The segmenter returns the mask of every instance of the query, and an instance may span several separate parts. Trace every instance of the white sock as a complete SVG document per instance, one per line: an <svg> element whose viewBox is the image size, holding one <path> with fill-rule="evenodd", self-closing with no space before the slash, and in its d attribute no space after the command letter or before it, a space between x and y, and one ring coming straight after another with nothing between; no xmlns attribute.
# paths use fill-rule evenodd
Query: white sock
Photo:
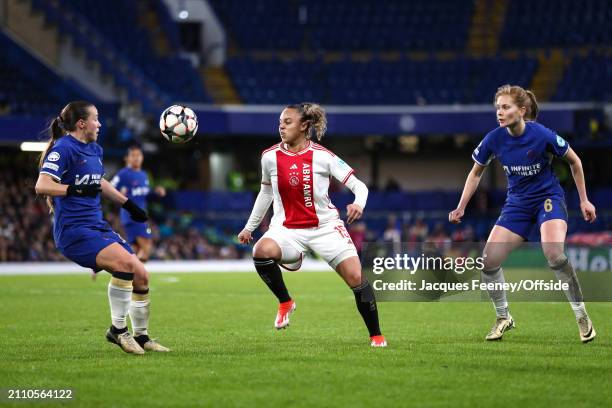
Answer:
<svg viewBox="0 0 612 408"><path fill-rule="evenodd" d="M558 280L568 285L568 289L564 291L565 295L569 302L575 315L576 319L587 316L586 310L581 289L579 284L578 279L573 267L566 256L564 255L555 261L554 264L549 265L553 271Z"/></svg>
<svg viewBox="0 0 612 408"><path fill-rule="evenodd" d="M150 311L150 301L148 291L146 294L132 293L132 299L129 311L134 336L144 335L148 335L148 327Z"/></svg>
<svg viewBox="0 0 612 408"><path fill-rule="evenodd" d="M108 286L108 295L110 307L112 325L119 329L127 328L127 322L126 317L128 313L131 301L132 291L132 280L125 280L112 277Z"/></svg>
<svg viewBox="0 0 612 408"><path fill-rule="evenodd" d="M506 297L506 293L504 289L500 290L488 289L487 291L493 303L496 313L497 317L508 318L508 303ZM481 274L481 279L483 283L493 283L504 284L505 282L503 271L501 267L496 270L489 270L487 271L483 270Z"/></svg>
<svg viewBox="0 0 612 408"><path fill-rule="evenodd" d="M588 316L585 306L584 302L570 302L570 304L577 320L579 318Z"/></svg>

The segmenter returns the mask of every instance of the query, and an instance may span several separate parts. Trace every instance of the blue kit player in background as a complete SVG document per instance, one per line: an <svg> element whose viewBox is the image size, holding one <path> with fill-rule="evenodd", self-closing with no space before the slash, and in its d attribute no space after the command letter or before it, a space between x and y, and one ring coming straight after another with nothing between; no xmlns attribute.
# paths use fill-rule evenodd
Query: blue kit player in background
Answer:
<svg viewBox="0 0 612 408"><path fill-rule="evenodd" d="M147 198L154 194L160 197L164 197L166 193L164 187L158 186L152 192L150 188L148 176L146 172L142 170L143 157L143 153L140 147L131 145L128 149L125 159L127 166L120 170L111 181L112 185L123 194L133 201L141 208L147 209ZM130 213L126 209L121 209L120 214L120 220L126 234L128 243L130 243L137 256L143 263L149 259L152 249L151 229L147 223L136 222L130 217Z"/></svg>
<svg viewBox="0 0 612 408"><path fill-rule="evenodd" d="M472 157L475 163L467 178L458 207L449 214L449 221L455 223L460 222L469 201L476 189L487 165L495 158L500 161L507 176L508 186L507 198L500 216L491 232L484 250L485 261L481 277L484 283L505 283L501 265L513 249L528 237L532 227L538 226L544 254L557 279L568 284L568 288L565 292L577 319L581 341L586 343L594 339L596 334L591 321L586 311L580 286L575 272L565 253L564 244L567 231L567 213L564 193L551 167L552 156L562 157L569 163L580 199L580 208L585 221L594 222L596 218L596 209L588 200L581 161L565 140L553 131L536 122L538 107L534 94L518 86L505 85L499 88L495 96L495 104L499 127L489 132L474 151ZM514 321L508 310L505 290L488 290L496 310L497 318L491 331L486 335L486 340L500 340L506 330L514 328Z"/></svg>
<svg viewBox="0 0 612 408"><path fill-rule="evenodd" d="M127 353L142 354L146 351L169 351L169 349L150 339L148 335L148 328L150 311L148 273L127 243L114 231L103 217L100 195L122 206L135 221L143 223L147 220L147 213L132 201L118 191L103 178L102 149L96 142L101 125L98 118L98 112L95 106L85 101L75 101L66 105L57 118L51 123L49 144L41 156L39 176L35 188L37 194L47 196L47 201L53 214L53 235L57 247L65 257L84 267L99 271L103 269L111 273L108 291L112 324L106 334L107 341L117 344ZM127 317L129 313L134 335L127 330Z"/></svg>

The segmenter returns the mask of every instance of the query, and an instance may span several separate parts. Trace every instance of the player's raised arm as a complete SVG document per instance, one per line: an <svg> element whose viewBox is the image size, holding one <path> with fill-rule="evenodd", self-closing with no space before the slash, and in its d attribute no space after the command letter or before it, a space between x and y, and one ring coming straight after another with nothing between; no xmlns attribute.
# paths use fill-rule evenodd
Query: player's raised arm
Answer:
<svg viewBox="0 0 612 408"><path fill-rule="evenodd" d="M585 221L593 223L596 218L596 211L595 207L588 199L582 163L580 159L573 149L569 148L565 158L569 164L580 199L580 207Z"/></svg>
<svg viewBox="0 0 612 408"><path fill-rule="evenodd" d="M453 223L460 223L465 211L466 207L477 188L479 184L486 167L474 162L473 167L467 177L461 197L457 208L449 213L449 221Z"/></svg>
<svg viewBox="0 0 612 408"><path fill-rule="evenodd" d="M101 180L102 194L103 197L108 199L115 203L120 204L124 209L130 213L130 217L135 221L140 222L144 222L148 220L147 214L145 210L141 208L131 200L129 199L123 194L116 189L111 183L104 179Z"/></svg>

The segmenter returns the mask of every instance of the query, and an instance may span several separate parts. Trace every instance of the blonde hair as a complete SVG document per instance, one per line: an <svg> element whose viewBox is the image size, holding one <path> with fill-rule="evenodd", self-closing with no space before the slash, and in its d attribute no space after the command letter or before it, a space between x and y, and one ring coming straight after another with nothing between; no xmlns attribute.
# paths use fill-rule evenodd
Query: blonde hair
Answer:
<svg viewBox="0 0 612 408"><path fill-rule="evenodd" d="M511 96L515 104L519 107L524 107L526 110L524 116L525 120L535 121L539 112L538 104L534 93L519 86L506 84L498 88L494 100L494 105L500 95L507 95Z"/></svg>
<svg viewBox="0 0 612 408"><path fill-rule="evenodd" d="M322 139L327 129L327 120L325 110L319 104L307 102L303 102L299 104L288 105L286 108L297 110L301 117L301 122L309 122L306 132L306 139L312 139L313 135L319 141Z"/></svg>

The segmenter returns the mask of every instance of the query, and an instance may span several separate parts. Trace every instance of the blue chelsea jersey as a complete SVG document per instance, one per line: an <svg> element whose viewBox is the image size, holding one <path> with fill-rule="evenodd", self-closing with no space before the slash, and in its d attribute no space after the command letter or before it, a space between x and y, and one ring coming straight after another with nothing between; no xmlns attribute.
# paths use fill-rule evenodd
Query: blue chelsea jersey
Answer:
<svg viewBox="0 0 612 408"><path fill-rule="evenodd" d="M69 185L74 184L78 185L99 184L105 172L102 162L103 150L96 142L84 143L69 135L65 135L56 141L54 145L46 155L40 170L40 174L48 174L60 183ZM74 242L77 238L71 236L74 228L81 227L98 228L104 227L108 224L103 218L100 195L93 197L63 196L53 197L54 211L54 239L59 248Z"/></svg>
<svg viewBox="0 0 612 408"><path fill-rule="evenodd" d="M551 165L553 156L564 157L569 149L569 144L560 136L551 130L536 122L526 122L525 130L521 136L511 136L506 128L499 127L488 133L472 154L473 161L481 165L486 166L495 158L501 162L508 181L507 203L528 204L549 196L565 197L558 180L554 174Z"/></svg>
<svg viewBox="0 0 612 408"><path fill-rule="evenodd" d="M141 170L135 170L129 167L125 167L119 171L111 181L111 184L118 190L132 200L141 208L146 209L147 205L147 198L150 193L149 180L146 172ZM130 217L129 213L125 210L121 208L120 215L120 219L123 224L134 222Z"/></svg>

